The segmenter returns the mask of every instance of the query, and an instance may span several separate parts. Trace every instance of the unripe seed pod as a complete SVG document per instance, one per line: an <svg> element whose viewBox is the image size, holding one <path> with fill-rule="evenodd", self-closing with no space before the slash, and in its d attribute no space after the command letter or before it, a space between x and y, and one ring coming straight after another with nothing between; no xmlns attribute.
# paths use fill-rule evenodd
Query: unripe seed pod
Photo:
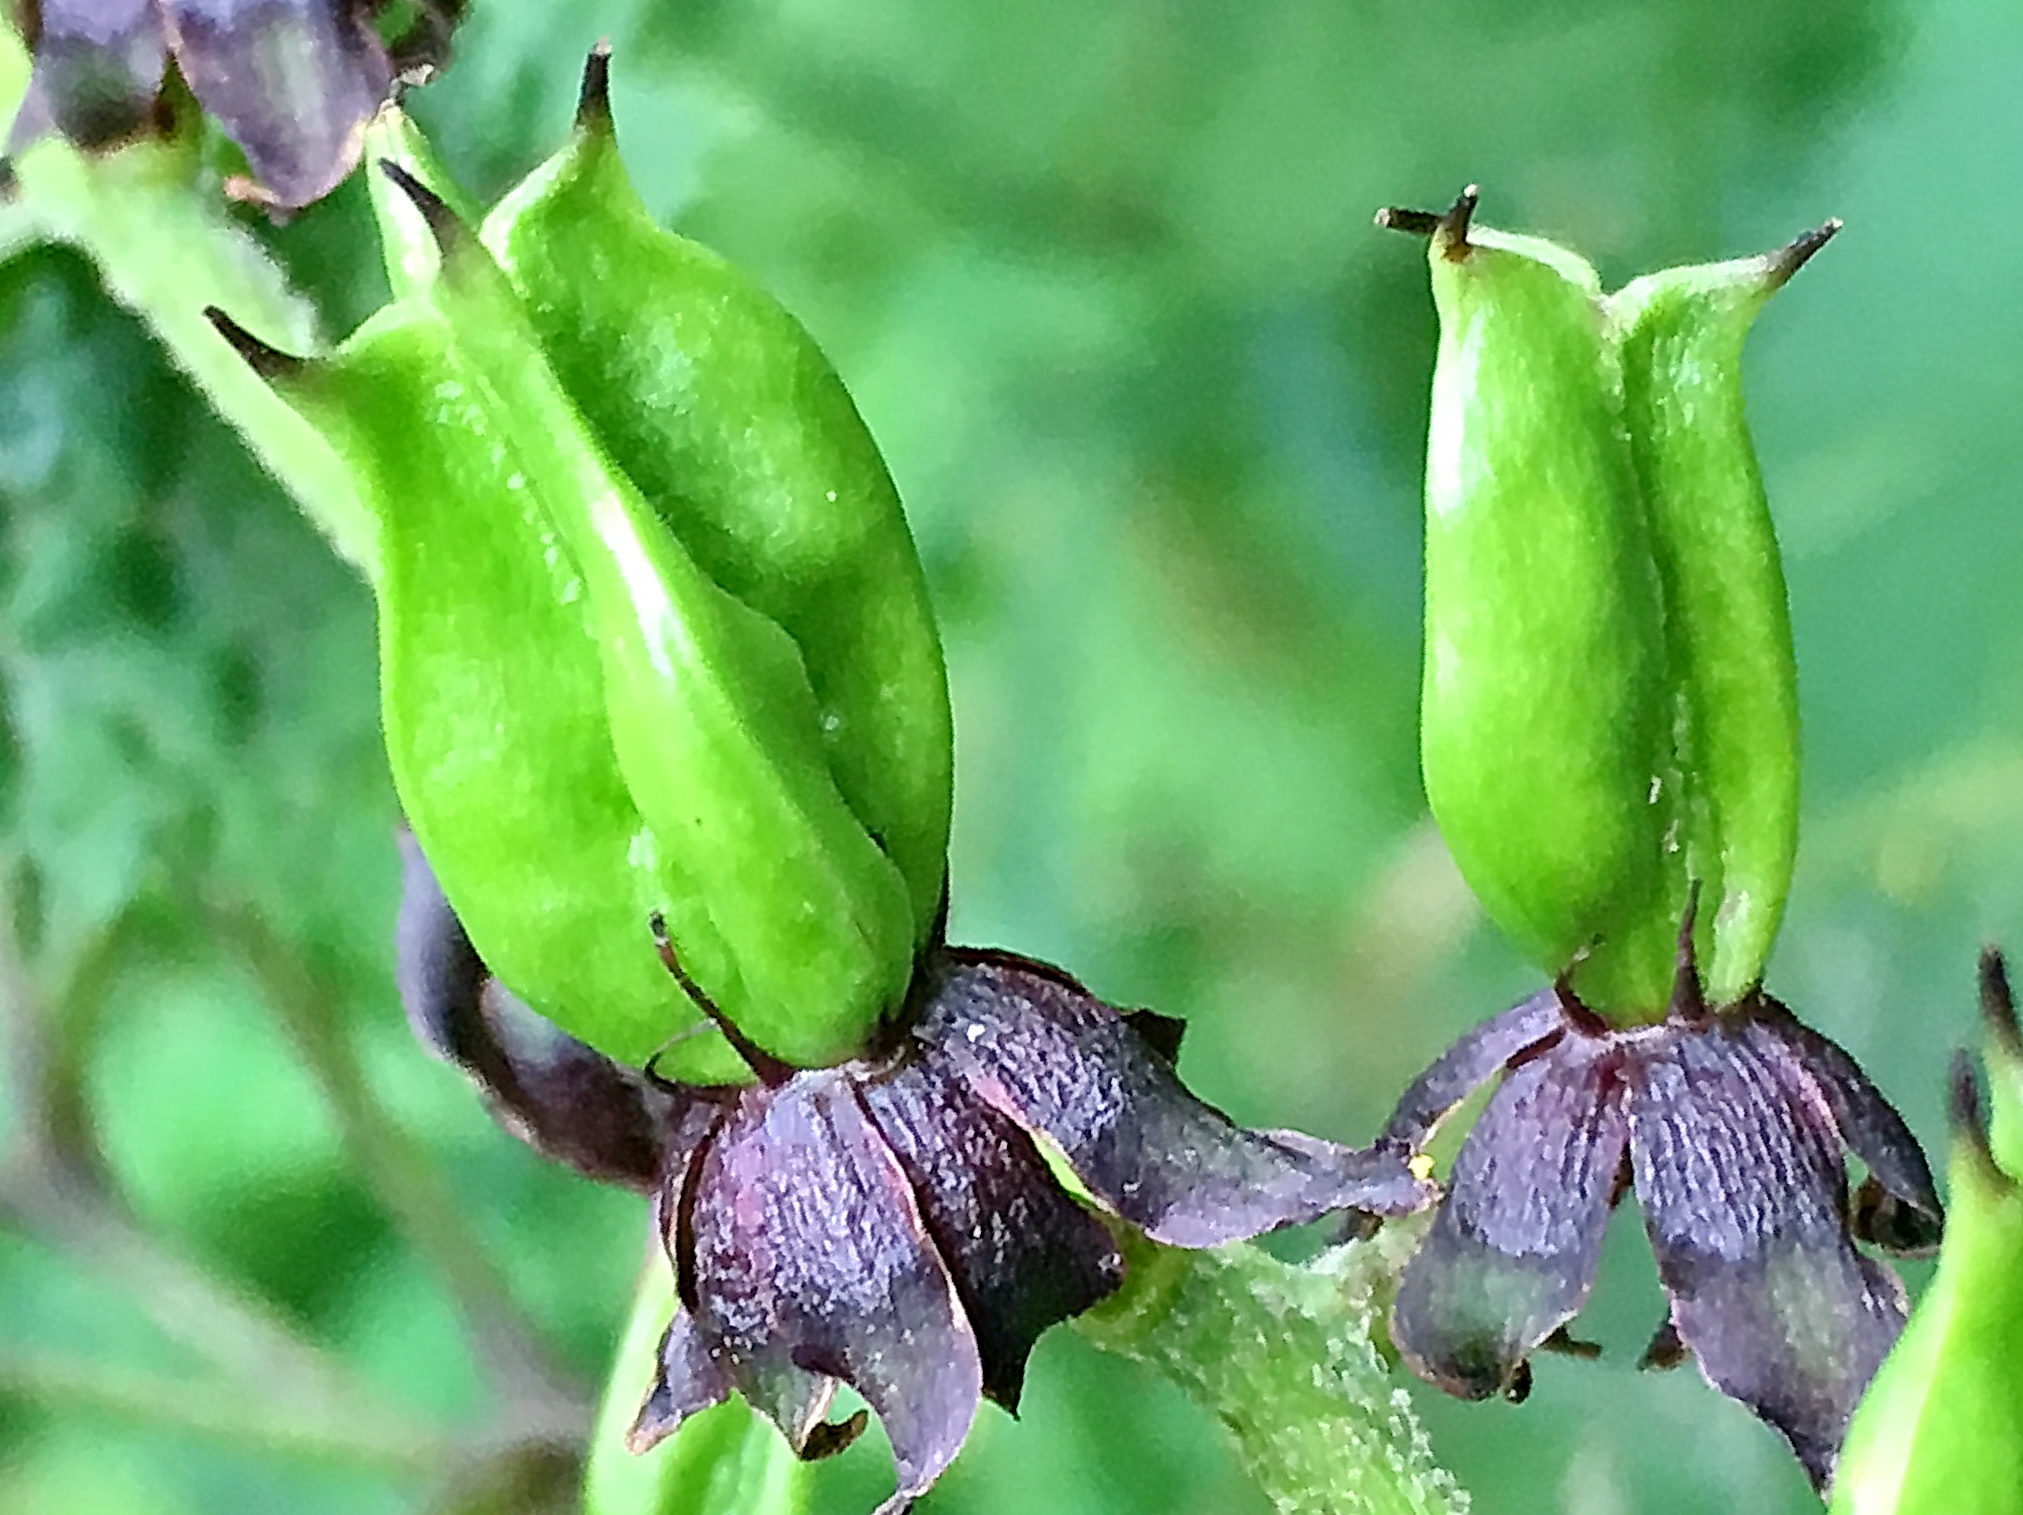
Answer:
<svg viewBox="0 0 2023 1515"><path fill-rule="evenodd" d="M1666 1003L1683 878L1667 867L1665 832L1677 785L1666 770L1663 628L1649 539L1621 429L1614 364L1593 269L1552 243L1472 227L1472 190L1444 217L1405 229L1430 231L1432 283L1441 329L1433 383L1426 480L1425 644L1421 721L1422 766L1429 803L1460 870L1492 919L1549 974L1567 972L1592 1008L1624 1019L1659 1015Z"/></svg>
<svg viewBox="0 0 2023 1515"><path fill-rule="evenodd" d="M635 1066L700 1017L658 963L647 924L650 912L678 903L690 880L649 863L656 851L611 752L598 651L583 617L584 581L531 490L513 438L435 313L411 301L379 312L329 358L297 361L272 352L213 315L265 379L333 445L378 521L382 552L376 578L382 719L390 765L409 821L493 972L564 1030ZM714 1032L679 1042L679 1071L701 1083L736 1080L742 1066Z"/></svg>
<svg viewBox="0 0 2023 1515"><path fill-rule="evenodd" d="M648 920L660 917L680 969L755 1051L787 1064L828 1065L861 1050L879 1020L899 1007L910 979L916 935L905 882L835 789L798 650L779 627L708 580L596 446L551 375L503 275L438 197L396 170L395 177L441 245L437 268L416 272L421 294L382 313L333 359L307 364L261 351L240 333L241 349L332 440L369 485L386 542L379 589L388 744L410 822L479 950L502 980L572 1033L620 1059L642 1061L695 1017L658 960ZM683 1044L670 1071L695 1081L730 1073L721 1037Z"/></svg>
<svg viewBox="0 0 2023 1515"><path fill-rule="evenodd" d="M896 492L877 449L840 380L806 330L771 296L717 255L656 225L639 200L618 155L606 93L606 55L592 54L571 142L504 199L485 221L482 236L518 293L552 368L601 445L712 581L781 625L797 644L818 706L828 765L846 801L907 878L918 942L936 927L944 893L952 784L952 737L945 669L924 578Z"/></svg>
<svg viewBox="0 0 2023 1515"><path fill-rule="evenodd" d="M586 616L600 651L610 742L656 853L647 866L687 875L693 886L666 906L670 938L688 975L756 1047L789 1064L829 1065L860 1049L876 1021L899 1007L911 975L916 936L905 881L844 802L827 768L816 707L795 645L777 625L712 582L599 448L543 357L514 292L481 244L430 191L395 167L388 171L423 211L442 248L442 266L425 294L495 414L507 418L526 481L584 579Z"/></svg>
<svg viewBox="0 0 2023 1515"><path fill-rule="evenodd" d="M1743 339L1764 303L1839 227L1831 222L1773 254L1725 263L1672 269L1638 279L1606 301L1621 352L1625 421L1664 591L1670 672L1679 701L1674 736L1688 791L1681 836L1687 872L1702 884L1701 953L1707 991L1717 1004L1735 1001L1758 980L1776 934L1789 886L1797 841L1798 719L1792 639L1779 549L1744 413L1740 371Z"/></svg>

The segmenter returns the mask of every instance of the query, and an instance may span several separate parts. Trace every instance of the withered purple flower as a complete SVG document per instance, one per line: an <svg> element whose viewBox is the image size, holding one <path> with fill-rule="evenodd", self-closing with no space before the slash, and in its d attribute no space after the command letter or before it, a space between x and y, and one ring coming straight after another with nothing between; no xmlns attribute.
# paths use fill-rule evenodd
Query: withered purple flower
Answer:
<svg viewBox="0 0 2023 1515"><path fill-rule="evenodd" d="M1143 1012L1121 1014L1054 969L1007 954L940 947L923 956L905 1019L886 1044L836 1068L787 1069L718 1023L758 1076L750 1087L704 1088L672 1084L615 1063L548 1025L488 976L412 838L403 838L407 876L398 948L402 998L419 1037L472 1075L504 1124L551 1159L651 1194L680 1302L659 1350L659 1374L630 1434L635 1450L650 1448L694 1413L739 1391L807 1458L845 1447L865 1421L824 1422L836 1385L849 1384L881 1419L892 1446L899 1488L883 1510L896 1513L931 1485L959 1451L982 1397L1015 1410L1028 1355L1042 1331L1098 1302L1120 1284L1123 1264L1107 1225L1059 1186L1040 1147L1051 1148L1106 1211L1163 1243L1204 1248L1351 1207L1390 1215L1420 1208L1432 1197L1403 1150L1357 1151L1286 1131L1247 1131L1187 1093L1171 1067L1179 1023Z"/></svg>
<svg viewBox="0 0 2023 1515"><path fill-rule="evenodd" d="M1463 1398L1524 1397L1533 1349L1570 1344L1563 1329L1587 1301L1610 1209L1634 1187L1670 1306L1643 1364L1669 1367L1691 1353L1712 1385L1745 1404L1785 1436L1817 1487L1826 1488L1853 1407L1906 1320L1906 1294L1894 1273L1855 1249L1857 1239L1903 1254L1936 1246L1942 1214L1924 1154L1900 1117L1845 1051L1758 990L1725 1007L1704 1003L1686 930L1667 1018L1657 1025L1614 1028L1583 1008L1563 985L1536 995L1467 1033L1405 1091L1378 1145L1416 1152L1453 1107L1500 1071L1502 1080L1462 1145L1432 1230L1403 1273L1392 1316L1392 1336L1404 1360L1425 1379ZM1851 1201L1842 1147L1863 1161L1869 1176Z"/></svg>
<svg viewBox="0 0 2023 1515"><path fill-rule="evenodd" d="M29 0L23 27L35 58L28 91L6 141L9 155L52 131L86 148L108 145L141 132L156 120L171 57L195 97L245 153L254 180L230 185L235 193L279 210L298 209L327 195L356 166L367 121L389 95L396 77L439 61L462 2L417 6L414 22L390 49L373 25L387 0Z"/></svg>

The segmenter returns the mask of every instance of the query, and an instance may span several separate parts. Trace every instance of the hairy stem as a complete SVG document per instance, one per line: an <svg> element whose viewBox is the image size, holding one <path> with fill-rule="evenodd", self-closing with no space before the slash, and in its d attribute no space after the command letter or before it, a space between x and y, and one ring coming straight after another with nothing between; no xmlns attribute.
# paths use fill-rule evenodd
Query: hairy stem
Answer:
<svg viewBox="0 0 2023 1515"><path fill-rule="evenodd" d="M1465 1515L1468 1495L1436 1464L1406 1391L1393 1380L1370 1338L1377 1298L1393 1277L1409 1241L1395 1225L1373 1242L1338 1247L1306 1267L1282 1263L1253 1246L1240 1244L1203 1252L1182 1251L1125 1236L1128 1280L1118 1297L1080 1318L1080 1329L1094 1344L1159 1369L1223 1422L1252 1476L1283 1515Z"/></svg>

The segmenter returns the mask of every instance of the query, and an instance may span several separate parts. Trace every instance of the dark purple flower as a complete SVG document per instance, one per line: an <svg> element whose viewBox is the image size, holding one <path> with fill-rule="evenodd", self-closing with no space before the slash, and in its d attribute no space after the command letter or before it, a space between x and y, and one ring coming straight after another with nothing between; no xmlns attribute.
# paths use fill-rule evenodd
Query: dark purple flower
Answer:
<svg viewBox="0 0 2023 1515"><path fill-rule="evenodd" d="M461 4L421 5L410 31L390 53L372 24L386 0L42 0L28 7L28 38L36 60L28 91L6 142L10 155L52 130L85 147L102 146L137 134L155 119L171 56L193 95L245 152L254 182L234 184L235 193L278 209L296 209L320 199L345 178L358 160L365 123L388 97L397 74L438 60Z"/></svg>
<svg viewBox="0 0 2023 1515"><path fill-rule="evenodd" d="M1447 1113L1499 1071L1504 1077L1462 1145L1432 1230L1401 1276L1391 1334L1404 1360L1422 1377L1459 1397L1524 1396L1532 1350L1556 1344L1588 1296L1609 1211L1634 1187L1671 1306L1644 1363L1669 1367L1690 1351L1713 1386L1744 1403L1786 1437L1818 1488L1827 1486L1850 1412L1905 1321L1906 1297L1896 1274L1855 1250L1856 1238L1902 1253L1936 1246L1942 1217L1925 1156L1906 1126L1845 1051L1759 991L1718 1009L1705 1005L1687 945L1666 1020L1650 1026L1610 1027L1559 988L1540 993L1469 1032L1404 1092L1379 1144L1416 1152ZM1850 1201L1842 1149L1850 1148L1869 1170L1860 1195Z"/></svg>
<svg viewBox="0 0 2023 1515"><path fill-rule="evenodd" d="M739 1391L806 1457L847 1446L864 1422L824 1423L836 1384L850 1384L880 1417L892 1445L899 1488L884 1510L896 1512L931 1485L960 1449L982 1396L1015 1409L1027 1358L1040 1332L1100 1301L1120 1283L1123 1263L1106 1224L1060 1187L1037 1143L1053 1149L1105 1210L1163 1243L1203 1248L1353 1207L1392 1215L1423 1207L1432 1195L1402 1151L1360 1152L1292 1133L1246 1131L1186 1092L1171 1067L1178 1024L1159 1016L1121 1014L1054 969L1006 954L941 948L923 958L905 1025L886 1046L833 1069L785 1069L718 1023L759 1075L750 1087L702 1088L670 1084L614 1063L556 1030L490 979L412 840L406 838L407 881L398 938L402 998L420 1038L472 1074L505 1125L540 1151L587 1174L651 1193L680 1303L660 1348L660 1371L630 1436L636 1451L653 1446L691 1414Z"/></svg>

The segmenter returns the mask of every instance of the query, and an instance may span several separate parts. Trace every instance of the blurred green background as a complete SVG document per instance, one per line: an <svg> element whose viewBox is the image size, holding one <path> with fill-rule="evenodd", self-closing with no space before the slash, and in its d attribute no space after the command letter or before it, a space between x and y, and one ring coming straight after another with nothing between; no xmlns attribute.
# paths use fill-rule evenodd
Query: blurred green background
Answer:
<svg viewBox="0 0 2023 1515"><path fill-rule="evenodd" d="M1242 1119L1367 1140L1399 1085L1464 1027L1526 990L1529 974L1479 921L1424 816L1414 759L1419 451L1434 327L1417 246L1370 228L1378 204L1439 204L1479 180L1486 220L1571 241L1616 283L1655 265L1756 252L1832 214L1849 228L1768 313L1751 345L1752 413L1787 550L1806 716L1805 847L1771 987L1857 1054L1934 1144L1946 1055L1971 1033L1972 954L1985 939L2023 944L2023 518L2016 496L2023 409L2023 14L2007 0L1570 0L1560 5L1028 0L1017 7L899 0L550 4L478 0L454 68L410 102L468 185L493 196L560 141L588 44L609 35L625 154L655 210L753 270L812 326L854 389L905 494L946 630L960 737L953 935L1063 961L1109 998L1187 1016L1189 1080ZM7 1127L35 1118L131 1212L78 1213L18 1185L0 1209L0 1508L11 1515L495 1509L484 1452L511 1427L564 1422L609 1353L641 1251L641 1206L543 1167L490 1125L459 1078L412 1048L391 988L394 803L377 744L370 600L74 253L31 249L0 265L0 788L7 915L1 966L13 1033ZM1464 1406L1414 1388L1440 1454L1491 1512L1670 1515L1817 1509L1777 1438L1686 1371L1633 1371L1663 1302L1627 1205L1582 1329L1608 1349L1599 1364L1544 1358L1529 1404ZM1167 1385L1059 1330L1037 1352L1021 1423L992 1411L923 1512L1261 1512L1210 1421ZM269 238L340 333L384 298L358 180ZM870 1447L823 1469L818 1509L857 1512L890 1487ZM260 1425L232 1383L273 1384Z"/></svg>

